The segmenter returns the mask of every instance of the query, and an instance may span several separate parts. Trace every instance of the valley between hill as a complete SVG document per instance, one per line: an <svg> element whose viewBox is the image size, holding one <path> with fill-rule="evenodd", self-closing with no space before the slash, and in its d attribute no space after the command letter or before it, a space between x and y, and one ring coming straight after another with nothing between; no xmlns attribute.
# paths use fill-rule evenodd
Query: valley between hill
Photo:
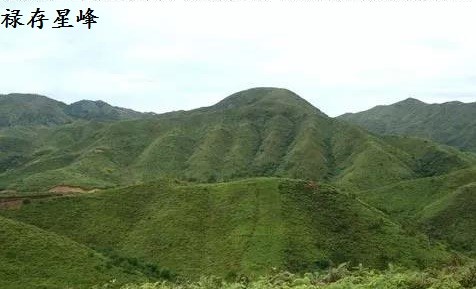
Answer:
<svg viewBox="0 0 476 289"><path fill-rule="evenodd" d="M244 277L257 281L278 271L302 272L330 272L346 261L348 268L362 264L365 268L386 269L390 263L412 270L461 265L453 283L461 286L465 275L476 252L476 218L473 212L476 176L476 155L425 139L406 136L376 135L343 120L331 118L291 91L277 88L255 88L233 94L213 106L158 115L143 114L97 102L84 101L70 106L41 96L29 95L0 96L0 200L18 199L18 205L0 207L0 287L5 288L87 288L116 279L115 288L129 282L137 283L162 280L199 280L201 276L215 275L232 281ZM371 278L396 278L394 270ZM339 279L354 278L352 272ZM413 281L412 272L404 275ZM447 273L441 271L434 281ZM316 282L321 278L308 277Z"/></svg>

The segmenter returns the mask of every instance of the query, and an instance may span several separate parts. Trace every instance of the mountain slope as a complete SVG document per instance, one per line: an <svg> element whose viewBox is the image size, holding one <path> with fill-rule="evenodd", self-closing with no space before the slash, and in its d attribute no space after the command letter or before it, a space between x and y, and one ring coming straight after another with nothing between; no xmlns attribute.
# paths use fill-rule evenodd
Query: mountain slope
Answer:
<svg viewBox="0 0 476 289"><path fill-rule="evenodd" d="M442 175L427 177L411 180L403 181L373 189L356 192L357 196L376 208L388 214L390 218L404 225L407 230L427 233L432 239L445 241L449 248L474 256L476 252L475 244L476 236L476 220L474 212L475 194L476 166Z"/></svg>
<svg viewBox="0 0 476 289"><path fill-rule="evenodd" d="M476 179L476 167L472 168L456 171L449 174L399 182L371 190L365 190L357 193L359 196L367 202L398 220L403 221L403 220L410 221L417 219L424 210L436 202L441 202L446 203L447 199L456 191L460 188L470 184Z"/></svg>
<svg viewBox="0 0 476 289"><path fill-rule="evenodd" d="M132 110L119 107L112 106L102 101L97 101L83 100L71 104L66 107L65 111L70 117L88 120L95 120L99 121L114 120L129 119L136 118L144 116L143 114Z"/></svg>
<svg viewBox="0 0 476 289"><path fill-rule="evenodd" d="M107 121L142 117L147 115L131 110L113 106L101 101L91 101L83 100L69 105L40 95L30 94L10 94L6 95L0 95L0 128L16 126L31 126L40 125L45 126L60 125L70 123L76 120L86 120Z"/></svg>
<svg viewBox="0 0 476 289"><path fill-rule="evenodd" d="M5 127L17 125L55 125L68 123L72 120L65 112L66 104L48 98L43 96L30 94L9 94L7 95L0 95L0 127Z"/></svg>
<svg viewBox="0 0 476 289"><path fill-rule="evenodd" d="M254 88L234 94L213 106L187 111L174 112L129 120L103 122L82 120L55 126L11 126L0 129L0 191L6 189L8 194L36 193L47 191L57 186L80 187L87 190L134 185L167 179L195 183L211 183L233 181L253 177L274 177L300 179L331 184L350 195L355 194L367 204L384 212L394 221L408 224L427 224L418 215L435 202L449 198L456 191L474 181L475 155L419 138L375 135L344 121L332 119L289 90L273 88ZM146 250L161 240L137 239L153 230L172 230L160 222L173 222L166 218L155 224L143 219L149 212L141 212L141 208L131 205L134 211L121 212L121 207L103 210L116 202L128 199L131 189L120 193L121 199L95 202L80 205L77 212L82 216L77 222L66 219L64 231L43 217L40 227L66 235L79 242L107 249L112 246L121 253L139 254L143 259L152 254L151 260L162 262L183 272L190 273L172 260L176 258L163 252L150 252ZM218 193L209 198L187 199L190 195L182 195L183 199L197 204L198 213L188 208L176 208L195 216L202 216L208 204L213 206L222 196ZM310 262L306 256L323 256L340 259L333 255L337 251L316 249L313 245L298 257L296 259ZM353 240L335 247L355 260L361 259L373 265L383 264L385 259L377 260L346 251ZM147 190L147 196L139 195L134 201L150 209L150 218L154 220L156 212L148 206L150 198L157 198L155 190ZM80 222L90 216L105 220L105 229L90 228ZM312 212L301 218L308 228L323 228L324 219L312 224L316 218ZM268 259L278 265L288 264L281 253L271 256L258 255L260 260ZM316 239L320 232L306 234L306 241L328 249L329 244ZM472 234L465 234L464 240L449 243L451 248L463 248L462 243L471 244ZM245 264L224 264L223 268L253 271ZM37 211L25 211L24 220L36 224ZM275 194L265 202L280 204L283 194L274 189ZM389 256L394 259L409 259L396 252L412 250L399 247ZM219 267L198 261L203 256L196 255L195 268ZM74 199L56 200L58 213ZM187 230L195 226L178 220L175 227ZM450 222L439 222L442 230L453 230L444 226L455 226ZM122 238L135 230L138 234L126 242ZM448 240L444 235L427 230L429 235ZM234 207L226 201L229 210L239 213L240 207ZM361 246L358 239L355 246L365 252L369 249ZM184 238L182 245L194 244L192 240ZM131 224L124 220L125 216L132 216ZM129 243L143 244L136 248L131 248ZM220 227L227 228L227 224L217 221ZM271 251L275 252L288 247L277 247ZM108 235L102 241L95 236ZM81 228L76 236L72 229ZM159 189L161 197L168 195ZM179 233L164 231L164 235ZM235 255L226 247L225 252ZM180 215L177 220L189 217ZM415 259L409 263L421 263ZM420 230L412 225L411 230ZM333 229L336 222L328 226ZM88 226L95 220L89 219ZM238 197L252 197L246 194ZM351 212L354 205L348 205ZM373 240L375 246L381 243ZM97 210L105 215L97 215ZM194 255L191 248L188 254ZM225 184L223 190L228 191Z"/></svg>
<svg viewBox="0 0 476 289"><path fill-rule="evenodd" d="M6 289L53 288L89 288L94 285L104 283L116 278L120 282L146 279L129 273L122 272L121 268L111 265L106 258L85 246L64 237L40 229L36 227L0 217L0 287Z"/></svg>
<svg viewBox="0 0 476 289"><path fill-rule="evenodd" d="M127 185L167 177L203 182L225 181L256 176L273 176L326 181L350 190L365 190L400 181L441 174L471 166L476 161L457 151L435 145L425 145L423 151L410 154L397 143L372 135L363 130L337 120L331 119L295 94L285 89L265 88L256 88L237 93L213 106L185 112L175 112L135 120L106 123L79 122L40 130L36 128L19 130L15 128L0 131L0 147L9 147L14 141L23 145L0 156L0 189L33 190L45 190L58 185L82 186L88 188ZM424 164L431 167L432 172L421 169ZM436 158L450 161L428 163Z"/></svg>
<svg viewBox="0 0 476 289"><path fill-rule="evenodd" d="M446 240L452 247L464 252L468 252L474 256L476 255L476 220L474 210L476 203L476 182L471 183L460 187L443 198L434 202L425 208L421 215L420 222L424 227L426 232L433 238ZM476 180L476 173L472 180Z"/></svg>
<svg viewBox="0 0 476 289"><path fill-rule="evenodd" d="M379 134L389 134L415 136L425 138L466 150L476 152L476 107L476 103L449 102L441 104L427 104L415 99L409 98L409 99L391 105L383 106L377 106L364 112L345 114L337 118L362 126L370 131Z"/></svg>
<svg viewBox="0 0 476 289"><path fill-rule="evenodd" d="M203 185L184 185L162 182L112 190L75 197L58 198L40 202L34 201L18 210L0 211L0 214L29 223L99 249L116 251L127 256L134 257L164 266L178 273L196 277L211 274L223 276L238 275L258 276L270 271L272 267L294 271L312 270L335 263L350 261L354 264L362 263L372 267L386 267L389 261L411 267L432 265L446 260L450 256L439 248L431 246L423 236L409 236L399 226L388 219L384 214L329 186L302 181L272 178L260 178L234 182Z"/></svg>

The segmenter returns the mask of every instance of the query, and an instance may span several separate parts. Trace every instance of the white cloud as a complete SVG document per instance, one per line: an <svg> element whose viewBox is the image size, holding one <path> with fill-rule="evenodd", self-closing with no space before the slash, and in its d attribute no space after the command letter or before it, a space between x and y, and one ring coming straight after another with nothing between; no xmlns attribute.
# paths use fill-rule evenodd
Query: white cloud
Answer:
<svg viewBox="0 0 476 289"><path fill-rule="evenodd" d="M367 1L220 1L54 1L8 2L0 5L0 12L7 8L21 8L24 15L39 7L53 14L55 9L71 8L72 12L91 7L99 18L90 31L83 26L64 31L48 28L41 31L23 27L16 30L0 28L0 65L1 93L16 92L31 92L42 93L67 102L85 98L98 99L140 110L154 110L160 112L210 105L235 91L255 86L273 86L290 88L330 115L366 109L375 105L394 102L410 96L429 102L455 100L476 101L476 37L473 30L476 25L476 3L461 1Z"/></svg>

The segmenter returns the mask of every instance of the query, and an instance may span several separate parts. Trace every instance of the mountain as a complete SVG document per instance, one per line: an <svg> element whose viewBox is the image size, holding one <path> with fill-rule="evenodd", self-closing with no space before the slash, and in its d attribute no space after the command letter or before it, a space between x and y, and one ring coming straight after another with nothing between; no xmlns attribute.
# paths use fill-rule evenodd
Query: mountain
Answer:
<svg viewBox="0 0 476 289"><path fill-rule="evenodd" d="M113 106L101 101L90 101L84 100L68 105L58 101L40 95L30 94L10 94L6 95L0 95L0 128L4 127L19 126L42 125L47 126L67 124L79 119L105 121L137 118L145 115L138 112L128 109Z"/></svg>
<svg viewBox="0 0 476 289"><path fill-rule="evenodd" d="M73 103L66 107L65 112L70 116L74 118L90 120L97 120L99 121L116 120L138 118L143 116L143 114L132 110L119 107L112 106L102 101L97 101L84 100Z"/></svg>
<svg viewBox="0 0 476 289"><path fill-rule="evenodd" d="M166 177L190 181L206 182L225 181L258 176L271 176L326 181L351 190L369 189L399 181L440 174L474 165L474 158L456 150L436 145L424 145L424 151L412 146L404 147L398 142L391 142L360 129L329 117L289 90L272 88L256 88L237 93L212 106L189 111L168 113L139 119L108 122L74 122L66 125L40 128L35 127L9 128L0 131L0 147L8 153L0 155L0 188L27 191L46 190L59 185L78 186L91 189L136 184Z"/></svg>
<svg viewBox="0 0 476 289"><path fill-rule="evenodd" d="M197 278L201 275L236 276L243 274L252 278L270 272L272 267L299 272L312 270L347 261L375 268L383 268L390 262L409 267L437 266L465 256L475 256L474 215L471 210L476 167L476 155L422 138L378 135L340 119L331 118L291 91L278 88L254 88L236 93L209 107L127 119L122 118L99 122L97 115L110 115L103 103L85 101L68 106L55 103L70 119L64 123L27 123L0 127L0 203L17 198L16 206L0 210L1 216L82 245L105 257L148 264L188 277ZM19 115L25 109L21 106L18 110L12 108L11 115ZM420 106L417 100L408 100L408 106ZM149 265L139 265L142 274ZM32 113L41 114L33 105Z"/></svg>
<svg viewBox="0 0 476 289"><path fill-rule="evenodd" d="M66 104L48 98L43 96L30 94L9 94L7 95L0 95L0 127L6 127L18 125L55 125L64 124L70 122L71 120L70 116L65 113Z"/></svg>
<svg viewBox="0 0 476 289"><path fill-rule="evenodd" d="M165 177L204 182L225 181L254 176L272 176L308 179L330 182L342 187L358 191L376 188L396 182L443 174L473 166L474 156L426 141L409 138L389 138L379 137L335 119L331 119L295 94L285 89L265 88L256 88L234 94L213 106L185 112L174 112L151 117L124 121L102 122L73 122L62 126L44 127L29 126L4 128L0 132L0 188L20 190L45 190L58 185L82 186L86 188L109 187L119 185L127 185Z"/></svg>
<svg viewBox="0 0 476 289"><path fill-rule="evenodd" d="M406 135L430 139L440 143L450 145L468 151L476 152L476 107L476 102L470 103L464 103L455 101L441 104L428 104L412 98L391 105L383 106L377 106L369 110L357 113L349 113L338 117L338 119L344 120L360 126L372 132L379 134L383 134Z"/></svg>

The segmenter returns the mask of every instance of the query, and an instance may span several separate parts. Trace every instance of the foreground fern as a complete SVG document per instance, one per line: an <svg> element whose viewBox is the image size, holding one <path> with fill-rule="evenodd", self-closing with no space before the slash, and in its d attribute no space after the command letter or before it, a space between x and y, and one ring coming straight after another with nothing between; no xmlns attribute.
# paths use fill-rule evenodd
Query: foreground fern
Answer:
<svg viewBox="0 0 476 289"><path fill-rule="evenodd" d="M283 272L261 277L254 281L250 281L246 278L242 277L232 283L216 277L203 277L195 282L163 282L139 284L131 284L123 286L116 286L114 281L102 286L96 286L95 289L115 288L126 289L238 289L283 289L287 288L304 289L419 289L447 289L476 288L476 263L458 267L450 267L438 270L412 271L390 265L386 271L378 271L367 269L361 267L349 269L346 262L335 268L331 268L325 271L298 275L287 272Z"/></svg>

